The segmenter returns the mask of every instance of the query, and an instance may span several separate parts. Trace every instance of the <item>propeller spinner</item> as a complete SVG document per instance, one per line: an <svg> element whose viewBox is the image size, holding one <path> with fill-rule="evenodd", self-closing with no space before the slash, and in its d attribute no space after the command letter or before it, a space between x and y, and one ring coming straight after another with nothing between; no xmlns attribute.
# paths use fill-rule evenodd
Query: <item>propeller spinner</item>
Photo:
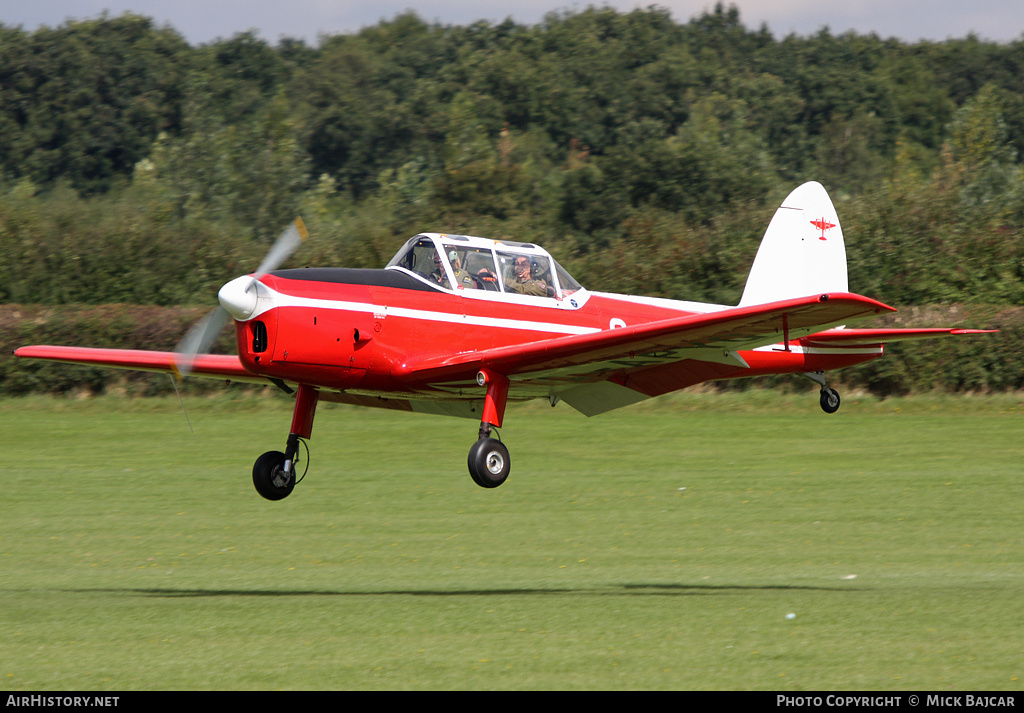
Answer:
<svg viewBox="0 0 1024 713"><path fill-rule="evenodd" d="M254 287L259 278L280 266L301 244L309 236L301 217L297 219L279 236L257 269L251 276L236 278L222 287L218 296L221 306L209 313L189 330L175 348L175 362L178 378L184 378L191 372L197 355L207 353L217 339L222 329L231 318L244 319L251 315L256 306L257 291Z"/></svg>

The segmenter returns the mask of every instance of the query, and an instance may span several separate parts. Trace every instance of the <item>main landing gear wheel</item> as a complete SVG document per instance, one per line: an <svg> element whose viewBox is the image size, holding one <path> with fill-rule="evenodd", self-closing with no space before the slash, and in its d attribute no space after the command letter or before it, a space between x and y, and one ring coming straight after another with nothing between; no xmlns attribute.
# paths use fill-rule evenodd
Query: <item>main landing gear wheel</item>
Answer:
<svg viewBox="0 0 1024 713"><path fill-rule="evenodd" d="M830 414L835 412L839 409L841 400L837 391L831 388L822 388L820 394L820 404L823 411Z"/></svg>
<svg viewBox="0 0 1024 713"><path fill-rule="evenodd" d="M286 458L284 453L277 451L270 451L260 456L256 461L253 468L253 483L258 493L266 499L273 501L281 500L291 493L296 483L294 470L285 473L284 465Z"/></svg>
<svg viewBox="0 0 1024 713"><path fill-rule="evenodd" d="M468 465L471 477L480 486L486 488L494 488L504 483L510 473L510 458L508 450L499 440L487 437L481 437L470 449L468 459Z"/></svg>

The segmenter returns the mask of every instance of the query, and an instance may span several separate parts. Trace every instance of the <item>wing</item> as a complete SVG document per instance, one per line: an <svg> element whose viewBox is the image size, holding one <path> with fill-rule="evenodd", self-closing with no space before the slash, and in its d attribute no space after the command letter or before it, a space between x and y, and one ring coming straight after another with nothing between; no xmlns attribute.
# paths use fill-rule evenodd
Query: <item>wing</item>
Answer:
<svg viewBox="0 0 1024 713"><path fill-rule="evenodd" d="M803 337L846 321L896 310L877 301L858 295L839 293L802 298L679 317L628 327L442 357L428 357L407 362L397 375L413 383L436 386L471 381L480 368L488 367L512 379L514 384L571 384L602 380L610 371L692 359L746 366L737 351Z"/></svg>
<svg viewBox="0 0 1024 713"><path fill-rule="evenodd" d="M15 356L23 358L47 360L86 365L156 372L177 373L174 352L98 348L41 345L20 347L14 351ZM267 379L256 376L246 371L236 355L197 355L190 375L211 378L267 384Z"/></svg>

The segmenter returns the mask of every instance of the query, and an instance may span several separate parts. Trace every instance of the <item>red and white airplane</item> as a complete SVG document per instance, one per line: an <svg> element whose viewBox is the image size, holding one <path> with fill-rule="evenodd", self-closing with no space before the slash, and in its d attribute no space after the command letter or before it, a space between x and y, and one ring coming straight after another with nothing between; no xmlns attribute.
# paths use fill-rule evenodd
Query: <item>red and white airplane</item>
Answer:
<svg viewBox="0 0 1024 713"><path fill-rule="evenodd" d="M896 310L882 303L848 292L846 255L841 227L830 198L818 182L801 185L786 198L766 230L738 307L596 292L584 288L542 248L534 244L428 232L409 239L384 269L315 268L275 270L305 237L300 221L286 231L256 273L227 282L218 293L221 308L187 335L176 352L29 345L14 351L20 357L270 384L297 394L286 450L266 452L255 461L252 478L257 491L270 501L286 497L295 485L300 443L310 438L318 400L468 418L480 422L478 439L469 450L468 469L476 484L489 488L503 484L510 471L510 454L493 429L502 427L507 402L541 398L565 402L588 417L710 380L788 373L801 373L821 384L820 406L830 414L839 407L839 395L825 383L824 373L882 356L884 342L987 331L968 329L855 329L844 326L853 320ZM228 318L234 321L238 356L203 354Z"/></svg>

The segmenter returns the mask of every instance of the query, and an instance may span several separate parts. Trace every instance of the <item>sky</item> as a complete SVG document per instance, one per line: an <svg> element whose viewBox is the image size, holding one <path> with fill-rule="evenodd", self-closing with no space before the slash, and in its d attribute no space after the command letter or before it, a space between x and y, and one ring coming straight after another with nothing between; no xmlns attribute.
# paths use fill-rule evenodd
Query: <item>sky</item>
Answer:
<svg viewBox="0 0 1024 713"><path fill-rule="evenodd" d="M350 33L411 9L426 21L458 26L478 21L500 22L510 17L519 24L534 24L551 11L583 9L591 4L625 11L656 5L670 10L676 22L685 22L714 6L714 0L611 0L577 3L560 0L516 0L512 3L489 0L180 0L0 0L0 23L32 31L43 25L55 28L69 19L94 19L106 10L113 17L130 11L154 19L158 25L170 25L193 44L206 43L250 30L272 44L284 37L301 38L315 45L319 36ZM1024 0L734 0L743 24L754 31L764 23L777 39L792 33L803 36L812 35L827 26L834 35L848 31L897 38L909 42L963 38L972 33L984 40L1003 42L1024 39Z"/></svg>

